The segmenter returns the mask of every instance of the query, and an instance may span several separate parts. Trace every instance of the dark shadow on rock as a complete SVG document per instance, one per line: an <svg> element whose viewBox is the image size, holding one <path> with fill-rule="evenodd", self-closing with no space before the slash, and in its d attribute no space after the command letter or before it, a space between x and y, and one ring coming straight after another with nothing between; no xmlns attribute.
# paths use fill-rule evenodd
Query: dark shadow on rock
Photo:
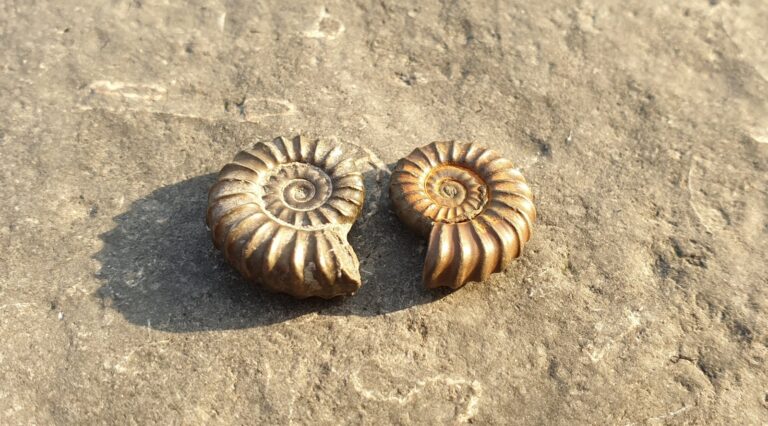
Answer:
<svg viewBox="0 0 768 426"><path fill-rule="evenodd" d="M360 259L363 287L353 296L328 300L314 299L298 300L285 295L271 293L255 287L244 279L226 263L218 250L214 249L204 222L208 189L215 180L215 174L197 177L164 187L133 203L128 211L115 217L116 227L101 235L105 247L94 257L102 264L98 277L105 283L97 292L105 305L120 312L130 322L164 331L179 332L236 329L267 325L284 321L314 312L324 315L345 315L372 316L398 311L416 305L431 302L447 293L424 290L420 280L425 242L408 231L391 211L385 188L389 181L385 173L373 171L365 174L367 194L363 213L350 232L349 239Z"/></svg>

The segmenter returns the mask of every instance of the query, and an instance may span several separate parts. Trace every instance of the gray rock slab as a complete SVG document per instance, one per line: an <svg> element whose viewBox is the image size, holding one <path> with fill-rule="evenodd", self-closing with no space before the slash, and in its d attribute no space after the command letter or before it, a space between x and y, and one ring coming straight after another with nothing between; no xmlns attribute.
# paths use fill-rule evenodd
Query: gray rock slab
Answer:
<svg viewBox="0 0 768 426"><path fill-rule="evenodd" d="M152 0L17 2L0 2L0 423L365 424L404 423L553 424L766 424L768 419L768 8L764 0L528 1L441 2ZM219 168L240 149L258 141L301 133L356 144L368 153L366 209L349 236L361 261L363 287L355 297L332 301L298 301L251 288L214 251L203 222L207 189ZM505 272L455 292L429 292L419 285L425 241L409 233L392 213L385 190L393 163L419 145L446 139L475 141L503 152L520 166L536 193L539 218L526 253Z"/></svg>

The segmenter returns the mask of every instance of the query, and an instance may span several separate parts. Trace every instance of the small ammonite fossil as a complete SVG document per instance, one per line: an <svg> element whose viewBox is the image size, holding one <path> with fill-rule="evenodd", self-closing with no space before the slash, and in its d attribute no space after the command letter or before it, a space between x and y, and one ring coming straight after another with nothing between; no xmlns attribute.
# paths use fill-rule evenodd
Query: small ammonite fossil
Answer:
<svg viewBox="0 0 768 426"><path fill-rule="evenodd" d="M390 194L396 213L403 222L422 235L430 237L423 273L423 281L428 288L443 286L459 288L469 281L482 281L495 272L500 272L515 258L521 254L524 244L530 239L536 212L531 191L522 174L514 168L513 163L496 152L473 144L456 142L435 142L417 149L397 163L390 182Z"/></svg>
<svg viewBox="0 0 768 426"><path fill-rule="evenodd" d="M300 298L315 296L327 298L354 293L361 285L358 259L346 238L353 223L360 214L364 199L363 176L356 170L354 158L346 154L341 146L299 136L290 141L281 137L266 143L260 143L237 154L232 162L223 167L216 182L209 191L207 221L215 246L222 251L227 261L249 280L260 283L270 290L287 293Z"/></svg>

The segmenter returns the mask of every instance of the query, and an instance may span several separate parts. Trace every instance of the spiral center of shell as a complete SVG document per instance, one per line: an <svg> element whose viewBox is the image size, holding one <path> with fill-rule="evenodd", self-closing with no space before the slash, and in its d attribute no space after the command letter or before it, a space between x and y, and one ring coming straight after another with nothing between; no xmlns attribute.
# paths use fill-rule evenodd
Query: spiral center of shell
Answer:
<svg viewBox="0 0 768 426"><path fill-rule="evenodd" d="M450 164L436 167L427 177L425 184L427 193L437 207L434 211L433 220L441 222L454 223L470 220L481 213L487 201L488 187L481 177L467 168L457 165Z"/></svg>
<svg viewBox="0 0 768 426"><path fill-rule="evenodd" d="M440 192L445 201L450 204L454 204L454 207L461 204L464 200L466 196L466 191L459 181L452 180L445 180L440 183Z"/></svg>
<svg viewBox="0 0 768 426"><path fill-rule="evenodd" d="M288 205L297 208L301 208L302 205L313 198L316 192L316 189L313 183L305 179L300 178L290 181L285 187L283 193L284 199Z"/></svg>
<svg viewBox="0 0 768 426"><path fill-rule="evenodd" d="M331 216L322 211L324 205L329 199L334 191L331 179L322 169L310 164L298 162L284 164L274 169L266 178L262 200L264 207L277 219L289 225L306 228L324 225L330 221Z"/></svg>

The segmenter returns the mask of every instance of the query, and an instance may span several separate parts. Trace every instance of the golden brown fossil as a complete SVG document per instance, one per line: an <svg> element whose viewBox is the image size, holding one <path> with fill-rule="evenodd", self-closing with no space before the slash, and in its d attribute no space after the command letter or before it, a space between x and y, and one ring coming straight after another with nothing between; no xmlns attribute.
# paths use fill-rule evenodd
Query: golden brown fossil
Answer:
<svg viewBox="0 0 768 426"><path fill-rule="evenodd" d="M396 213L403 222L420 234L430 238L423 273L424 284L430 288L445 286L456 289L471 281L481 281L506 268L512 260L521 254L524 244L530 239L536 212L531 191L522 174L514 168L513 163L496 152L473 144L456 142L434 142L426 146L415 149L412 153L398 161L390 181L390 194Z"/></svg>
<svg viewBox="0 0 768 426"><path fill-rule="evenodd" d="M222 251L227 261L249 280L260 283L268 289L302 298L313 296L327 298L354 293L361 285L358 259L346 239L351 226L360 213L364 199L363 175L356 171L354 158L346 154L341 146L299 136L290 141L281 137L266 143L260 143L237 154L232 162L223 167L216 182L209 191L207 220L215 246Z"/></svg>

